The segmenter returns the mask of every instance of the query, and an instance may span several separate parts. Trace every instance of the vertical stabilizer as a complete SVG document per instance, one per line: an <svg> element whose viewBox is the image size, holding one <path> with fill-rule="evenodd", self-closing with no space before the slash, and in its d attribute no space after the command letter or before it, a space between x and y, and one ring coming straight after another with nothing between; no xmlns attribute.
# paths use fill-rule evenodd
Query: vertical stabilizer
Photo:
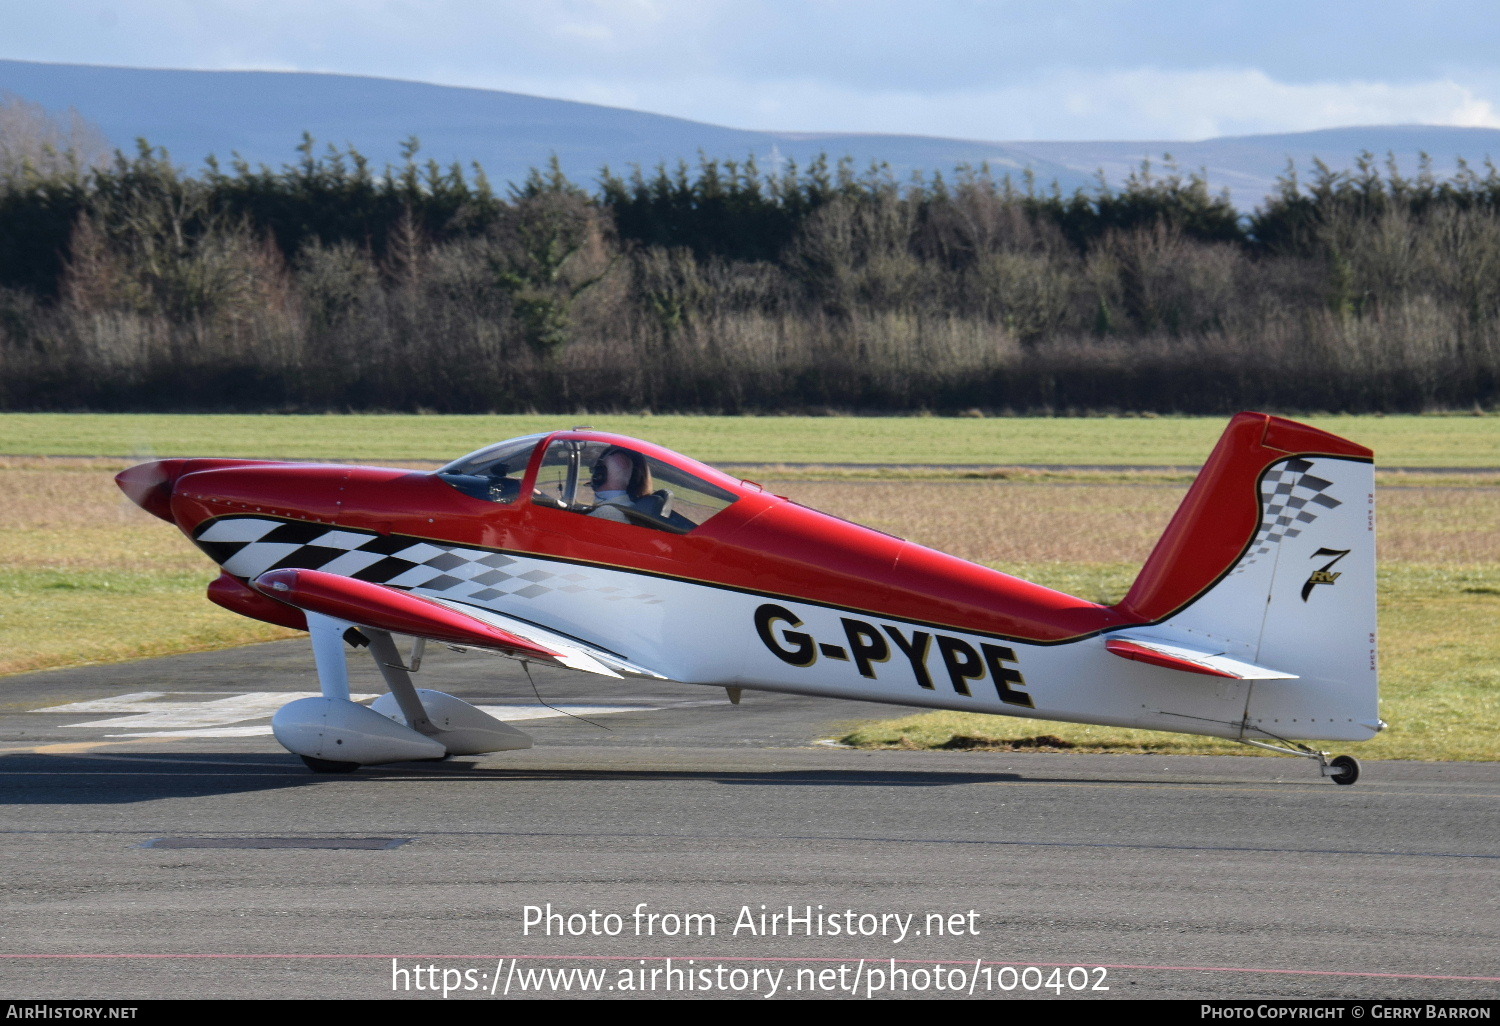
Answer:
<svg viewBox="0 0 1500 1026"><path fill-rule="evenodd" d="M1373 455L1370 450L1318 429L1265 414L1244 413L1234 417L1119 610L1137 621L1153 625L1165 640L1175 639L1249 663L1282 671L1296 678L1255 681L1245 712L1246 737L1262 732L1282 737L1363 739L1379 729L1377 699Z"/></svg>

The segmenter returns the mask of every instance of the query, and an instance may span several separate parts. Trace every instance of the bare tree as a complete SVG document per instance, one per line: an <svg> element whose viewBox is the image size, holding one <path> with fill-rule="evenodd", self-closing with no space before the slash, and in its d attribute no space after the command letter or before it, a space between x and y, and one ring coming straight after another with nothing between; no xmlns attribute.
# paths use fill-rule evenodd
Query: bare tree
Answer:
<svg viewBox="0 0 1500 1026"><path fill-rule="evenodd" d="M78 175L91 168L103 166L111 156L112 148L100 129L85 119L73 107L62 113L54 113L38 104L10 93L0 94L0 185L33 177L51 177L61 175Z"/></svg>

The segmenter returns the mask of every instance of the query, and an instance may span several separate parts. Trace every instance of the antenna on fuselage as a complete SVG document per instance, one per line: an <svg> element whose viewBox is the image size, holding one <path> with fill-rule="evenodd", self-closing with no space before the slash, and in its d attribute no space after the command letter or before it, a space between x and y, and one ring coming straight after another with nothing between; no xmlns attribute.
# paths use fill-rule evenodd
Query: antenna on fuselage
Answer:
<svg viewBox="0 0 1500 1026"><path fill-rule="evenodd" d="M558 713L593 725L607 732L613 732L612 729L603 724L589 718L569 712L552 705L544 700L540 694L531 673L528 660L522 659L520 661L537 700L542 705Z"/></svg>

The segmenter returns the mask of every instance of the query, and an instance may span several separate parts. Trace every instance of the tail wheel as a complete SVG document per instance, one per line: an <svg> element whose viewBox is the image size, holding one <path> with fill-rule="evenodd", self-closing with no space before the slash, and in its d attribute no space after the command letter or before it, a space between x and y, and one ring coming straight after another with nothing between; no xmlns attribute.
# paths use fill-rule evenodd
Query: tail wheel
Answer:
<svg viewBox="0 0 1500 1026"><path fill-rule="evenodd" d="M1335 757L1330 761L1329 766L1333 771L1330 775L1335 783L1341 785L1352 785L1357 781L1360 775L1360 766L1355 758L1345 755Z"/></svg>
<svg viewBox="0 0 1500 1026"><path fill-rule="evenodd" d="M300 757L311 771L318 773L345 773L352 772L358 769L360 764L355 762L335 761L322 759L304 755Z"/></svg>

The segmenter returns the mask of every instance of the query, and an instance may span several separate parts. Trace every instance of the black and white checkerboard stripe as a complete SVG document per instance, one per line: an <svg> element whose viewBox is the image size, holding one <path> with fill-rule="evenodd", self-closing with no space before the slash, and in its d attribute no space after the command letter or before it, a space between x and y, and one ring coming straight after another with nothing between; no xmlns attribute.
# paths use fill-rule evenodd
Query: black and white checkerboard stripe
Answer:
<svg viewBox="0 0 1500 1026"><path fill-rule="evenodd" d="M270 570L288 568L313 569L395 587L436 592L450 598L481 603L505 597L532 599L555 592L574 594L592 592L610 600L631 600L653 605L664 600L653 594L618 586L580 568L400 535L383 535L311 523L252 516L230 516L211 521L194 536L196 544L233 576L251 579Z"/></svg>
<svg viewBox="0 0 1500 1026"><path fill-rule="evenodd" d="M1314 521L1323 509L1333 509L1343 504L1328 493L1331 482L1308 473L1313 463L1301 458L1293 458L1268 470L1261 481L1262 522L1246 556L1233 572L1240 573L1286 538L1295 538Z"/></svg>

